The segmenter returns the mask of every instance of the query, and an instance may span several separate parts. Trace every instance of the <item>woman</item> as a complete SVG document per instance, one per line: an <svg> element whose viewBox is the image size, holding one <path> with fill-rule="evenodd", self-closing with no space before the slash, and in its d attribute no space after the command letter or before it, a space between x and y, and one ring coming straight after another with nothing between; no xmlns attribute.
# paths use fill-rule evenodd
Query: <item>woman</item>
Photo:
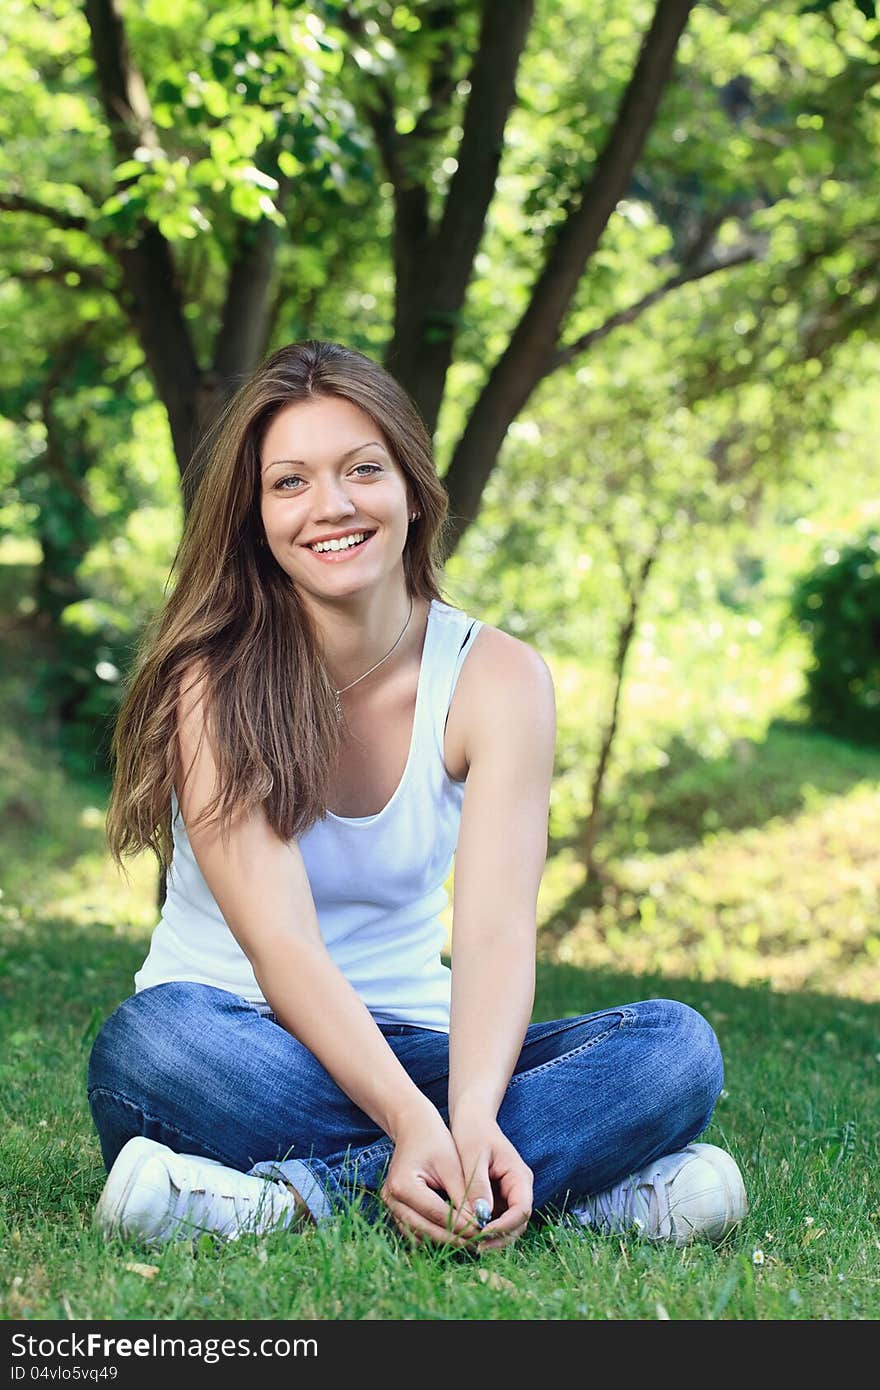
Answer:
<svg viewBox="0 0 880 1390"><path fill-rule="evenodd" d="M586 1225L674 1241L723 1237L747 1210L736 1163L717 1147L692 1143L708 1123L723 1080L718 1044L708 1024L689 1007L661 999L532 1026L536 903L544 859L556 725L552 676L533 648L443 602L436 577L446 505L423 422L401 386L369 358L331 342L284 347L242 388L218 426L176 561L177 585L144 647L117 721L108 838L115 859L149 846L169 869L166 901L135 991L104 1024L91 1054L87 1092L109 1176L95 1216L102 1231L157 1243L206 1230L222 1236L328 1220L350 1202L375 1219L384 1212L411 1238L487 1250L515 1241L535 1213L569 1212ZM452 972L442 963L444 887L455 857Z"/></svg>

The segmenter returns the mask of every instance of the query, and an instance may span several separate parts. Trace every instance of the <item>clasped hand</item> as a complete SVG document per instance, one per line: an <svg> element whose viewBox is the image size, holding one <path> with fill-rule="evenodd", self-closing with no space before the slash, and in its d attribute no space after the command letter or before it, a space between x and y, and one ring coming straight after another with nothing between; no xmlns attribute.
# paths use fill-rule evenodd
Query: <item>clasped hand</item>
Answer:
<svg viewBox="0 0 880 1390"><path fill-rule="evenodd" d="M448 1128L436 1110L433 1116L423 1114L417 1123L403 1129L397 1134L394 1153L380 1195L400 1231L419 1242L426 1240L484 1251L513 1243L526 1228L532 1212L532 1173L494 1119L478 1115L457 1117ZM482 1231L476 1221L474 1207L480 1197L487 1202L492 1218Z"/></svg>

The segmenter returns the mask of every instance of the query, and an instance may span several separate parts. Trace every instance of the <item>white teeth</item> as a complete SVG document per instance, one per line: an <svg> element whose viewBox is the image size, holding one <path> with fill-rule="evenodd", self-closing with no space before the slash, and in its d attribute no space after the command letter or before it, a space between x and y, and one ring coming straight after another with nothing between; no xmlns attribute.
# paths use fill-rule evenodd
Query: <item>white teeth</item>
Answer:
<svg viewBox="0 0 880 1390"><path fill-rule="evenodd" d="M367 533L356 533L350 536L339 539L334 539L327 542L320 542L310 547L313 551L320 553L324 551L330 550L334 551L349 548L353 545L363 541L366 537Z"/></svg>

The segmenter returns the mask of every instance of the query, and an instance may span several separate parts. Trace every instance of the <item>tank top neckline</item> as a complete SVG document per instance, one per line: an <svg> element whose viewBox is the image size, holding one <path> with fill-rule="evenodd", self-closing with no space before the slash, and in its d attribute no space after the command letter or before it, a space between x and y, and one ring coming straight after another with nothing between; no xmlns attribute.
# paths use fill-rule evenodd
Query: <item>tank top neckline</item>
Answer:
<svg viewBox="0 0 880 1390"><path fill-rule="evenodd" d="M429 604L425 634L421 656L411 737L405 766L397 786L385 806L378 812L367 816L353 817L341 816L331 811L328 806L326 813L329 818L344 825L373 824L386 815L402 793L404 786L407 781L414 758L415 748L419 727L419 721L425 683L425 673L432 628L432 617L434 616L436 600L432 599Z"/></svg>

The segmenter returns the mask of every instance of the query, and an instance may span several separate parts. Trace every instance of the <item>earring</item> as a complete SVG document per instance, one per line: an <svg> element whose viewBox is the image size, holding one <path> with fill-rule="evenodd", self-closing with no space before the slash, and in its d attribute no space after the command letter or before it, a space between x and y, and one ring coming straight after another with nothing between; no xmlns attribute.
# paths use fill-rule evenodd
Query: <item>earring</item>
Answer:
<svg viewBox="0 0 880 1390"><path fill-rule="evenodd" d="M410 522L414 521L420 517L421 513L417 511L410 514Z"/></svg>

